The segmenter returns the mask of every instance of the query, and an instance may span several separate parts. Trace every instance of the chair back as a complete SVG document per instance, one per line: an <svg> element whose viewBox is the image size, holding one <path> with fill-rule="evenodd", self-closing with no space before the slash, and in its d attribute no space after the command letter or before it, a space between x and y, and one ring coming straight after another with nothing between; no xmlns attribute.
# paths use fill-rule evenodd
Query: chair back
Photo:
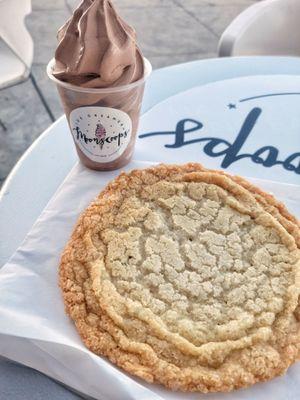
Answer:
<svg viewBox="0 0 300 400"><path fill-rule="evenodd" d="M30 72L33 59L33 41L25 25L25 17L31 13L31 0L0 0L0 38L2 42L0 46L0 57L1 61L0 66L0 88L8 86L26 78Z"/></svg>
<svg viewBox="0 0 300 400"><path fill-rule="evenodd" d="M300 0L264 0L251 6L234 19L224 32L220 40L218 51L220 57L231 56L266 55L300 56Z"/></svg>

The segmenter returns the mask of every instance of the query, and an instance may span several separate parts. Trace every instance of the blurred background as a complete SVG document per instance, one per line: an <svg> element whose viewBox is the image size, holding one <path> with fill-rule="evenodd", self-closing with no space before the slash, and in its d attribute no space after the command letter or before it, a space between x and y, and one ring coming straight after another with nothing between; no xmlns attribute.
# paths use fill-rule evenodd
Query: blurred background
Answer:
<svg viewBox="0 0 300 400"><path fill-rule="evenodd" d="M48 61L53 57L56 46L56 33L58 29L68 18L79 2L78 0L32 0L32 13L26 17L26 24L34 43L34 57L29 78L22 82L0 90L0 187L18 159L37 137L55 120L63 113L55 87L48 79L45 72ZM177 63L217 56L217 45L223 31L236 16L243 10L257 1L253 0L115 0L114 2L124 19L135 27L138 37L138 41L145 56L149 58L154 68L158 68ZM9 23L14 24L13 18ZM4 46L3 41L0 46Z"/></svg>

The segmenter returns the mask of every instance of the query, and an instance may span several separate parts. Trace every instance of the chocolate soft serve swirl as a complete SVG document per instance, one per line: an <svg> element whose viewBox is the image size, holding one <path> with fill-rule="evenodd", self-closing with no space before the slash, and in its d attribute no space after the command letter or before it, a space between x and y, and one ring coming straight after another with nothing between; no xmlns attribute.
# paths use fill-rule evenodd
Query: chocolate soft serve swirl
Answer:
<svg viewBox="0 0 300 400"><path fill-rule="evenodd" d="M136 35L134 29L121 19L111 2L107 0L84 0L75 11L73 15L59 31L58 36L59 44L55 53L55 63L53 74L58 79L78 86L92 88L101 88L125 85L136 81L142 78L144 74L144 64L142 55L136 44Z"/></svg>
<svg viewBox="0 0 300 400"><path fill-rule="evenodd" d="M89 168L100 170L109 170L121 168L129 162L133 154L146 77L151 73L151 64L144 59L136 43L136 35L134 29L124 22L118 14L111 1L107 0L84 0L75 11L73 15L58 32L58 45L49 75L56 83L69 124L79 158Z"/></svg>

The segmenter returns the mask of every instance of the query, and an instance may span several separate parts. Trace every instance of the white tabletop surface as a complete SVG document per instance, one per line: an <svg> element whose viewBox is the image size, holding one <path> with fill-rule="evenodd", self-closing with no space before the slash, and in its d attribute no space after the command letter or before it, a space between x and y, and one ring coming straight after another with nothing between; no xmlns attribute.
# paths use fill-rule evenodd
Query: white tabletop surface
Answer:
<svg viewBox="0 0 300 400"><path fill-rule="evenodd" d="M0 267L8 260L20 244L35 221L76 161L76 156L65 118L62 117L52 125L36 140L19 161L5 183L0 194ZM143 112L170 96L192 87L221 80L244 76L255 75L285 74L300 75L300 58L288 57L242 57L244 58L211 59L173 66L158 70L154 72L148 82L143 107ZM14 399L72 399L78 397L40 374L20 366L16 366L2 360L0 364L0 388L5 392L5 388L13 386L15 394Z"/></svg>
<svg viewBox="0 0 300 400"><path fill-rule="evenodd" d="M32 145L18 162L5 183L0 194L0 267L6 262L19 246L27 233L69 171L77 159L65 117L61 117L42 134ZM235 57L203 60L172 66L154 71L147 84L143 108L143 113L166 98L195 86L226 79L237 77L253 75L287 74L300 75L300 58L294 57Z"/></svg>

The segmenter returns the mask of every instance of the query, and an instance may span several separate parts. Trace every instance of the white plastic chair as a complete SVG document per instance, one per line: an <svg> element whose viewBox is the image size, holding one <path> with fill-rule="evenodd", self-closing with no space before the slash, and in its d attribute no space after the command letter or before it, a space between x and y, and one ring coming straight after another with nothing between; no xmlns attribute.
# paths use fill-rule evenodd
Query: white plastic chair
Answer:
<svg viewBox="0 0 300 400"><path fill-rule="evenodd" d="M219 43L218 52L220 57L231 56L264 55L300 56L300 0L264 0L253 5L248 8L237 17L233 21L224 32Z"/></svg>
<svg viewBox="0 0 300 400"><path fill-rule="evenodd" d="M33 58L33 42L31 37L25 26L24 22L25 16L31 13L31 0L0 0L0 89L13 85L25 79L29 76Z"/></svg>

